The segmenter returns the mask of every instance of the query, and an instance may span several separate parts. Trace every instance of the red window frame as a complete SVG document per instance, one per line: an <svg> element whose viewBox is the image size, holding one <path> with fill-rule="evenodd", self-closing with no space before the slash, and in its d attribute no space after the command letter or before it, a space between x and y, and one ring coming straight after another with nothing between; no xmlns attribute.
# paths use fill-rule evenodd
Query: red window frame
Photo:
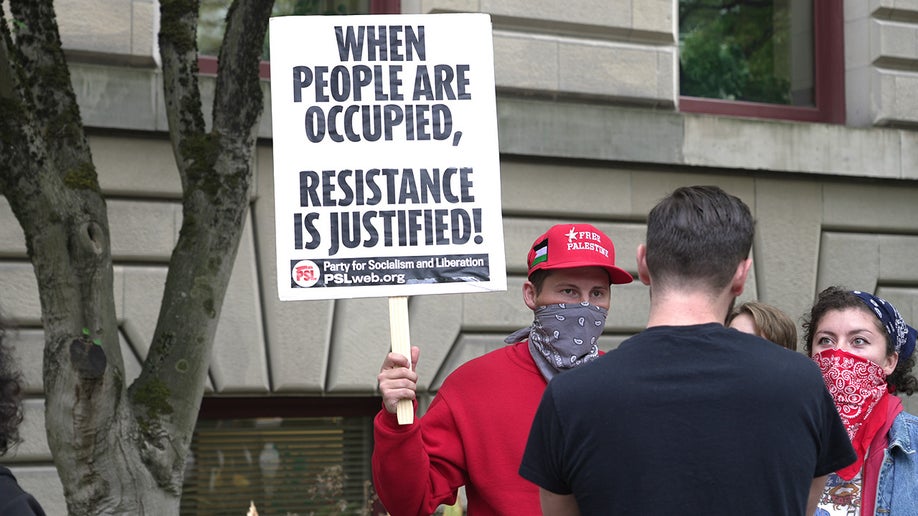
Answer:
<svg viewBox="0 0 918 516"><path fill-rule="evenodd" d="M844 53L844 19L843 6L841 0L813 0L814 78L815 107L795 106L681 96L679 98L679 111L687 113L699 113L730 116L791 120L796 121L844 124L846 119Z"/></svg>
<svg viewBox="0 0 918 516"><path fill-rule="evenodd" d="M204 396L199 410L198 419L241 419L275 417L358 417L362 416L373 417L382 407L382 397L304 397L277 396L263 397L240 397Z"/></svg>
<svg viewBox="0 0 918 516"><path fill-rule="evenodd" d="M370 0L370 14L399 14L401 11L400 0ZM204 75L216 75L218 67L218 60L216 56L199 56L198 61L199 74ZM270 64L266 61L261 61L259 68L259 76L263 79L270 79Z"/></svg>

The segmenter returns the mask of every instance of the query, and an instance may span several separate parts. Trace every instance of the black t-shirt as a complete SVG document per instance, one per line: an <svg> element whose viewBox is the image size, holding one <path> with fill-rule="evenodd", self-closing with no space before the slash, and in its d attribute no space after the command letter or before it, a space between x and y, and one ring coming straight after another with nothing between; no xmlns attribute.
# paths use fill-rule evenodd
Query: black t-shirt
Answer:
<svg viewBox="0 0 918 516"><path fill-rule="evenodd" d="M27 493L21 488L8 468L0 466L0 516L45 516L45 513L34 497Z"/></svg>
<svg viewBox="0 0 918 516"><path fill-rule="evenodd" d="M760 338L714 324L681 327L652 327L623 342L620 347L587 365L553 378L545 392L532 427L519 474L554 493L575 495L582 514L670 515L675 514L794 516L803 515L812 480L852 463L856 457L817 367L809 358Z"/></svg>

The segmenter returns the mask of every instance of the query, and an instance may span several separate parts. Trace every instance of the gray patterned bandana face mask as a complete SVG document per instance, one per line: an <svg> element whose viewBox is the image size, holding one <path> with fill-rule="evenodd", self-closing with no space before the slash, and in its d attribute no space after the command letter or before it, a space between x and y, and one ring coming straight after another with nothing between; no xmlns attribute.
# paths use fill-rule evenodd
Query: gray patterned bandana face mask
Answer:
<svg viewBox="0 0 918 516"><path fill-rule="evenodd" d="M534 322L530 327L516 331L504 340L508 343L520 342L526 336L529 340L529 349L540 372L548 380L561 371L587 363L598 357L597 341L604 329L607 313L603 308L585 302L576 304L557 304L541 306L534 311Z"/></svg>

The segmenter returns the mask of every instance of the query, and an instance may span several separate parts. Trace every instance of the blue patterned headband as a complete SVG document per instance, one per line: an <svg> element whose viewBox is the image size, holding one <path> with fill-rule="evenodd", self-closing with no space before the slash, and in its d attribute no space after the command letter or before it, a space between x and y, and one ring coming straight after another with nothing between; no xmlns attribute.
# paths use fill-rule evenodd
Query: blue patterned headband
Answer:
<svg viewBox="0 0 918 516"><path fill-rule="evenodd" d="M907 360L914 351L916 344L916 330L907 324L893 305L887 301L871 294L855 290L851 292L859 297L874 313L878 317L888 333L894 340L894 347L899 356L900 361Z"/></svg>

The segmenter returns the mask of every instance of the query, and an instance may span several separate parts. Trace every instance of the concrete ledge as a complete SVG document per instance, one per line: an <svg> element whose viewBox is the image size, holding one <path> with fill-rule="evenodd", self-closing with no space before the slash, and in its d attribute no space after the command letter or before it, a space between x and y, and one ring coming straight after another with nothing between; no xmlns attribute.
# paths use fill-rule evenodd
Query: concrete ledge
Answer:
<svg viewBox="0 0 918 516"><path fill-rule="evenodd" d="M129 68L116 66L79 63L71 63L69 69L74 89L80 108L82 119L86 127L161 132L168 132L163 96L162 76L160 69L144 68ZM206 125L210 127L215 77L203 75L199 77L202 100L202 109ZM265 108L258 127L258 137L270 137L271 121L269 81L263 80L261 84Z"/></svg>
<svg viewBox="0 0 918 516"><path fill-rule="evenodd" d="M903 167L903 159L909 150L902 145L902 138L911 134L906 131L876 128L860 129L828 124L749 120L705 115L684 115L684 129L686 137L683 143L684 164L735 169L760 169L776 171L891 179L918 179L918 172Z"/></svg>
<svg viewBox="0 0 918 516"><path fill-rule="evenodd" d="M858 128L826 124L789 122L677 113L669 109L628 107L606 102L569 97L563 100L500 94L497 103L501 153L507 154L679 165L892 179L918 180L918 150L915 132L892 128ZM162 106L158 71L82 65L74 65L74 82L87 127L129 129L161 132L166 130ZM876 91L884 100L879 105L894 111L881 111L876 115L882 123L918 123L918 108L909 110L907 99L918 98L918 74L875 72ZM270 139L270 97L266 92L266 108L259 127L259 136ZM212 85L212 79L202 78L202 86ZM548 85L537 82L527 86L542 88ZM653 87L664 89L668 79Z"/></svg>
<svg viewBox="0 0 918 516"><path fill-rule="evenodd" d="M918 180L918 152L915 148L918 137L913 131L889 128L854 128L829 124L788 122L678 113L595 103L549 101L503 96L498 99L500 150L505 154L706 167L740 170L764 170L793 173L886 179Z"/></svg>
<svg viewBox="0 0 918 516"><path fill-rule="evenodd" d="M501 153L562 158L576 158L621 161L645 161L653 163L682 163L683 124L681 115L668 111L658 111L601 104L533 100L514 97L499 97L497 106Z"/></svg>

